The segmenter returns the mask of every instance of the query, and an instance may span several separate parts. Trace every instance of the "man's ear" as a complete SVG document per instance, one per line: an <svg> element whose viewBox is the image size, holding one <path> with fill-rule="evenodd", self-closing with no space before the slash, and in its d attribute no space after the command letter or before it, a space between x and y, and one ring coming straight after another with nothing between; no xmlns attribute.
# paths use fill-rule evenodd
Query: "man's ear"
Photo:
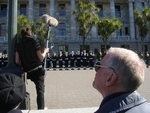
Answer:
<svg viewBox="0 0 150 113"><path fill-rule="evenodd" d="M106 79L106 86L110 86L115 84L117 80L117 75L115 73L111 73L111 75L110 73Z"/></svg>

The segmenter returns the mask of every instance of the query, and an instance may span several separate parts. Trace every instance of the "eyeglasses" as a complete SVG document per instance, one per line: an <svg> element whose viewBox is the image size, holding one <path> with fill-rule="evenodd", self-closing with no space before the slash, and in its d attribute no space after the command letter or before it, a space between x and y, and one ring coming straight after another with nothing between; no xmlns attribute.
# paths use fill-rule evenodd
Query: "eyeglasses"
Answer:
<svg viewBox="0 0 150 113"><path fill-rule="evenodd" d="M111 67L105 66L100 64L100 62L96 62L94 66L95 68L96 73L100 68L104 68L111 69L115 72L113 73L116 73L115 69Z"/></svg>

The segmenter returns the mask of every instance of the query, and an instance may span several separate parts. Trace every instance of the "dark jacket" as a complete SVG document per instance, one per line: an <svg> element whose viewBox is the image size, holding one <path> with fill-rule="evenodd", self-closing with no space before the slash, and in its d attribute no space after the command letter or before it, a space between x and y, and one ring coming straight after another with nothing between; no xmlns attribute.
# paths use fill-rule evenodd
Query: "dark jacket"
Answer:
<svg viewBox="0 0 150 113"><path fill-rule="evenodd" d="M150 113L150 106L146 101L146 99L142 97L139 93L135 92L127 92L129 93L115 94L116 95L118 96L114 96L113 94L113 98L112 99L112 95L104 99L101 104L99 108L95 113Z"/></svg>

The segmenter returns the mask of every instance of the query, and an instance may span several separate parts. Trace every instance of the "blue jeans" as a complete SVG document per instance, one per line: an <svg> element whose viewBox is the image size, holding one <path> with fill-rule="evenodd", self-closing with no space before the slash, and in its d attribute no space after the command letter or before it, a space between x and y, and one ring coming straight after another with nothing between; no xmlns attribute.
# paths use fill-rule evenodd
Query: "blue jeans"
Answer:
<svg viewBox="0 0 150 113"><path fill-rule="evenodd" d="M40 69L33 71L29 73L27 73L27 78L34 82L34 83L36 87L37 99L37 103L38 109L44 109L45 105L44 97L45 87L44 81L45 77L43 74L43 70L41 67Z"/></svg>

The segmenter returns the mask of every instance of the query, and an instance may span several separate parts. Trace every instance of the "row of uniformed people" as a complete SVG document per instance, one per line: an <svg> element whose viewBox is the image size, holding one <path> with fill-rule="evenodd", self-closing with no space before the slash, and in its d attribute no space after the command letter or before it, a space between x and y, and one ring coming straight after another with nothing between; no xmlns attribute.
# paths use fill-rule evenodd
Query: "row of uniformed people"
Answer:
<svg viewBox="0 0 150 113"><path fill-rule="evenodd" d="M8 58L7 54L1 54L0 57L0 68L5 67L6 67L6 66L8 62Z"/></svg>
<svg viewBox="0 0 150 113"><path fill-rule="evenodd" d="M52 68L56 69L57 67L61 70L64 66L66 70L67 69L69 68L73 69L75 68L75 67L79 69L82 68L86 69L87 67L92 68L94 67L95 60L95 56L93 52L92 51L89 53L86 52L86 50L82 51L84 52L77 51L76 53L73 51L72 50L70 54L67 52L64 53L64 55L62 51L59 51L59 53L57 56L55 52L50 58L48 55L47 59L47 63L46 67L48 68Z"/></svg>
<svg viewBox="0 0 150 113"><path fill-rule="evenodd" d="M62 51L59 51L59 53L57 56L55 52L50 58L48 55L47 59L47 63L46 67L49 68L58 68L56 67L63 68L63 67L67 68L71 67L72 69L76 67L79 68L84 67L84 68L88 67L92 68L94 66L95 60L95 56L93 52L92 51L89 53L86 52L86 50L82 51L77 51L76 53L73 51L72 50L70 54L67 52L64 53L64 55ZM1 55L0 56L0 68L5 67L6 67L6 66L8 62L8 58L7 54L3 54Z"/></svg>

